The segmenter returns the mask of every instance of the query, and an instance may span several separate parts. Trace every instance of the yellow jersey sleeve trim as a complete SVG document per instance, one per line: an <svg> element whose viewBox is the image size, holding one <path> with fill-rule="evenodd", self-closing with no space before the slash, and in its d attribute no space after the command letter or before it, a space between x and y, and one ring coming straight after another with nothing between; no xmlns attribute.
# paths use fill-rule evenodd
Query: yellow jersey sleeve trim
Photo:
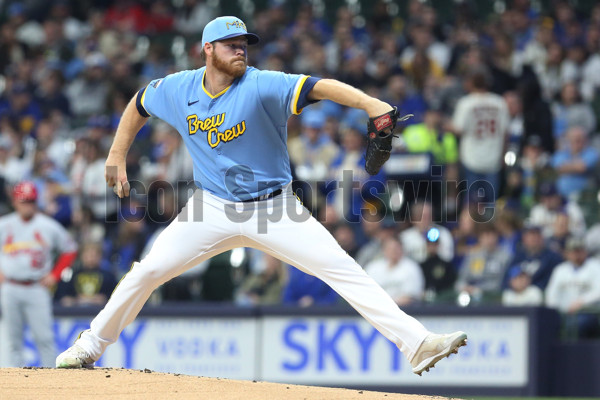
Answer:
<svg viewBox="0 0 600 400"><path fill-rule="evenodd" d="M204 84L206 69L203 73L202 80L202 88L205 93L212 99L216 98L222 95L226 92L227 92L231 85L227 87L223 90L215 95L214 96L207 91Z"/></svg>
<svg viewBox="0 0 600 400"><path fill-rule="evenodd" d="M148 115L152 115L148 111L144 104L145 96L147 89L147 85L144 89L144 90L141 97L140 102L141 105Z"/></svg>
<svg viewBox="0 0 600 400"><path fill-rule="evenodd" d="M305 82L310 76L311 75L306 75L299 79L298 83L297 83L291 107L291 110L293 114L298 115L302 112L302 109L298 110L297 107L300 94L302 90L302 88Z"/></svg>

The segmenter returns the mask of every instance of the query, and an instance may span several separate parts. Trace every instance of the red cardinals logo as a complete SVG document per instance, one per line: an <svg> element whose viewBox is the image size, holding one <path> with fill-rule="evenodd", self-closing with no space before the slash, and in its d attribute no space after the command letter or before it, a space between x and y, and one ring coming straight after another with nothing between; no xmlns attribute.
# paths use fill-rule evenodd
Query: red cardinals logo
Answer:
<svg viewBox="0 0 600 400"><path fill-rule="evenodd" d="M45 249L47 245L41 234L37 231L34 231L34 241L28 241L14 242L13 234L9 234L5 240L2 247L2 252L5 254L13 257L22 254L28 254L31 258L31 268L43 268L46 255L45 257Z"/></svg>

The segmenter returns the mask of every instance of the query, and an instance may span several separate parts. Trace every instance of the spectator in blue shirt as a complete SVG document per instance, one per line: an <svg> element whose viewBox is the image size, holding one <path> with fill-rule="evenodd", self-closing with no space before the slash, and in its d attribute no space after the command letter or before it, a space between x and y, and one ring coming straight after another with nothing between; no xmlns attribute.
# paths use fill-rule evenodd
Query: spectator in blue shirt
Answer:
<svg viewBox="0 0 600 400"><path fill-rule="evenodd" d="M335 304L339 299L337 293L326 284L316 277L305 273L293 267L289 266L288 271L288 283L284 289L282 303L289 305L297 305L302 307L306 307L317 304L322 305L328 305Z"/></svg>
<svg viewBox="0 0 600 400"><path fill-rule="evenodd" d="M37 124L42 118L42 113L36 100L34 99L30 90L26 84L22 82L13 82L11 87L4 99L0 100L0 114L6 114L11 120L15 122L20 133L24 136L29 135L33 133Z"/></svg>
<svg viewBox="0 0 600 400"><path fill-rule="evenodd" d="M534 225L530 223L524 227L522 235L522 246L517 251L510 264L514 267L518 267L523 272L529 276L532 284L544 290L556 265L562 262L562 257L547 247L542 234L542 226ZM503 283L503 289L509 288L511 268L508 268L504 276Z"/></svg>
<svg viewBox="0 0 600 400"><path fill-rule="evenodd" d="M597 150L588 146L587 134L583 127L572 127L567 133L568 148L555 153L552 160L552 165L558 174L557 184L557 188L560 194L567 198L576 197L588 186L591 180L594 166L597 164L599 156Z"/></svg>

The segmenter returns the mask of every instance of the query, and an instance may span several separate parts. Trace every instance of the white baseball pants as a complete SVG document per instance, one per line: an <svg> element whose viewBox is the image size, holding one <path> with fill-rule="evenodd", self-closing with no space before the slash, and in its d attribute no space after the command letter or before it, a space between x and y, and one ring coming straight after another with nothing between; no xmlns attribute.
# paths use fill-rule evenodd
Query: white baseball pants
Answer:
<svg viewBox="0 0 600 400"><path fill-rule="evenodd" d="M0 300L2 312L3 340L3 350L7 351L8 360L4 361L7 367L21 367L25 366L23 342L25 325L29 326L40 356L40 365L44 367L53 367L55 363L56 351L55 353L53 326L52 299L49 290L39 283L26 286L5 281L2 285Z"/></svg>
<svg viewBox="0 0 600 400"><path fill-rule="evenodd" d="M399 309L391 298L339 245L330 233L310 215L295 196L289 184L280 196L258 202L238 203L224 200L201 190L196 191L178 216L157 238L150 252L125 275L113 293L105 307L92 321L90 329L82 333L77 343L97 361L108 345L114 343L123 329L133 321L153 291L160 285L205 260L225 251L239 247L250 247L259 249L324 281L341 296L383 335L396 344L409 360L429 333L422 324Z"/></svg>

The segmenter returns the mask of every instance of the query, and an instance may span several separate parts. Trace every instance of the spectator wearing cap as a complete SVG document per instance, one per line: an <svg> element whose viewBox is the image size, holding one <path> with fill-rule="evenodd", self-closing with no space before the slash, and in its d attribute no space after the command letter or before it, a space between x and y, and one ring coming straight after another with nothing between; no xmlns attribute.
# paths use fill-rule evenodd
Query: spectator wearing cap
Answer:
<svg viewBox="0 0 600 400"><path fill-rule="evenodd" d="M44 74L42 79L36 92L36 96L39 100L42 111L45 117L51 116L52 114L56 112L60 113L63 118L71 116L71 106L68 98L64 93L64 78L62 72L58 69L48 69Z"/></svg>
<svg viewBox="0 0 600 400"><path fill-rule="evenodd" d="M367 68L368 54L365 49L358 47L354 47L344 52L343 62L339 72L340 80L352 86L364 88L365 87L373 86L377 83L374 78L368 74Z"/></svg>
<svg viewBox="0 0 600 400"><path fill-rule="evenodd" d="M598 333L598 318L597 314L586 312L587 309L600 305L600 262L596 259L589 256L582 238L573 236L567 240L565 254L566 261L558 265L553 272L545 292L545 306L556 309L568 316L567 320L568 328L575 329L578 337L588 337Z"/></svg>
<svg viewBox="0 0 600 400"><path fill-rule="evenodd" d="M427 231L425 235L427 251L427 258L420 264L425 280L425 298L429 301L441 301L449 294L454 294L454 287L457 277L456 269L451 262L444 260L439 256L438 251L440 236L440 232L438 228L434 227Z"/></svg>
<svg viewBox="0 0 600 400"><path fill-rule="evenodd" d="M439 243L437 247L438 255L442 260L450 262L454 256L454 242L450 231L446 228L438 224L434 224L432 204L423 200L412 205L410 209L409 218L412 225L411 227L401 232L400 236L405 254L416 262L421 263L425 261L427 257L427 249L426 234L432 228L436 228L439 232Z"/></svg>
<svg viewBox="0 0 600 400"><path fill-rule="evenodd" d="M513 266L507 271L508 287L502 291L502 305L510 307L521 306L538 306L542 305L544 300L543 292L538 286L531 284L531 276L524 271L520 266Z"/></svg>
<svg viewBox="0 0 600 400"><path fill-rule="evenodd" d="M133 262L141 259L140 257L150 236L146 219L146 209L141 206L138 201L132 200L127 206L121 208L118 217L118 223L114 222L110 225L117 225L110 228L116 228L116 233L107 235L104 242L103 254L107 259L101 264L110 265L111 270L119 278L128 271Z"/></svg>
<svg viewBox="0 0 600 400"><path fill-rule="evenodd" d="M70 183L65 175L59 171L53 171L45 175L44 180L44 187L43 196L45 197L42 203L44 207L42 211L66 227L71 226L72 216L72 199L71 201Z"/></svg>
<svg viewBox="0 0 600 400"><path fill-rule="evenodd" d="M478 216L475 204L468 207L463 207L458 216L458 221L452 228L451 234L453 240L454 256L451 260L456 270L459 270L462 265L466 255L470 253L472 248L477 245L478 240L477 235L477 231L478 219L473 216Z"/></svg>
<svg viewBox="0 0 600 400"><path fill-rule="evenodd" d="M574 82L567 82L562 86L559 99L552 104L552 108L554 125L554 135L559 149L564 149L568 147L568 142L567 133L573 128L577 126L582 128L588 134L594 132L596 127L596 118L593 110L590 104L583 101L579 92L578 88Z"/></svg>
<svg viewBox="0 0 600 400"><path fill-rule="evenodd" d="M547 239L553 235L554 223L560 213L565 213L568 217L570 235L571 234L580 236L584 234L586 229L586 225L582 209L576 202L570 199L565 199L558 191L555 184L551 182L543 182L539 187L539 203L532 208L529 217L530 222L541 227L543 236Z"/></svg>
<svg viewBox="0 0 600 400"><path fill-rule="evenodd" d="M110 87L106 79L107 73L108 62L105 56L99 52L93 52L84 57L84 63L85 67L81 75L68 85L66 89L66 94L70 102L72 111L76 117L85 119L93 115L100 115L106 112L107 103Z"/></svg>
<svg viewBox="0 0 600 400"><path fill-rule="evenodd" d="M388 80L383 95L384 100L393 106L397 107L401 114L412 114L415 116L402 124L409 126L413 124L422 123L424 118L424 115L428 107L426 101L420 93L409 88L406 78L400 74L393 74Z"/></svg>
<svg viewBox="0 0 600 400"><path fill-rule="evenodd" d="M383 242L382 249L382 257L373 261L365 266L365 270L392 298L398 305L402 306L421 301L424 293L424 278L423 273L419 265L404 254L401 242L395 237L390 237Z"/></svg>
<svg viewBox="0 0 600 400"><path fill-rule="evenodd" d="M500 299L503 278L510 261L511 255L503 247L499 246L499 234L495 227L491 222L480 226L478 232L478 245L471 250L466 256L460 269L457 281L455 287L458 292L465 292L469 294L474 302L484 302L489 301L493 302Z"/></svg>
<svg viewBox="0 0 600 400"><path fill-rule="evenodd" d="M23 136L31 135L38 123L42 118L42 113L38 103L33 97L31 91L24 82L13 82L8 91L8 95L5 100L0 100L0 115L4 114L15 122L19 133Z"/></svg>
<svg viewBox="0 0 600 400"><path fill-rule="evenodd" d="M382 243L388 238L396 235L397 224L395 222L392 218L387 218L377 213L373 218L365 218L362 223L364 233L367 241L361 246L355 258L358 264L364 268L367 264L382 256Z"/></svg>
<svg viewBox="0 0 600 400"><path fill-rule="evenodd" d="M111 125L110 118L105 115L93 115L88 118L85 127L85 137L93 142L99 143L102 149L109 148L111 143L112 137L110 134L111 132Z"/></svg>
<svg viewBox="0 0 600 400"><path fill-rule="evenodd" d="M412 153L431 153L433 156L433 161L434 165L450 166L454 164L458 161L458 151L456 138L452 133L448 132L443 129L443 114L438 105L432 105L425 113L424 120L422 123L410 125L403 131L402 136L407 150Z"/></svg>
<svg viewBox="0 0 600 400"><path fill-rule="evenodd" d="M594 168L598 165L599 154L596 149L588 145L588 135L584 128L577 126L568 129L567 136L568 145L566 149L557 151L553 156L552 161L552 166L556 171L558 175L557 182L557 191L564 197L570 199L577 199L584 190L594 188L597 186L594 181Z"/></svg>
<svg viewBox="0 0 600 400"><path fill-rule="evenodd" d="M317 186L317 181L323 181L327 178L328 168L340 150L338 146L326 135L322 131L326 121L325 113L320 110L307 109L301 116L301 135L291 138L288 142L288 148L291 161L294 167L295 174L298 180L295 184L301 189L302 195L301 200L311 209L316 209L321 202L321 197L318 192L322 189Z"/></svg>
<svg viewBox="0 0 600 400"><path fill-rule="evenodd" d="M544 291L547 285L553 270L562 260L562 256L548 248L543 237L541 226L536 225L528 222L523 229L521 240L521 246L518 247L515 254L510 263L513 267L517 267L522 271L527 274L532 284ZM507 289L510 288L510 268L505 275L503 281L503 288Z"/></svg>

